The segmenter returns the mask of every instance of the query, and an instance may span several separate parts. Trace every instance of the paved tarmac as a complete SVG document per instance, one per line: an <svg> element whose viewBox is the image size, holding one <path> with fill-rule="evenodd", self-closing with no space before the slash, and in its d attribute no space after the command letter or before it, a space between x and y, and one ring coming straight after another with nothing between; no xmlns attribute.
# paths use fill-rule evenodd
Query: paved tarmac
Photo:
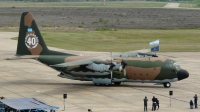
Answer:
<svg viewBox="0 0 200 112"><path fill-rule="evenodd" d="M168 3L163 7L168 8L179 8L180 3Z"/></svg>
<svg viewBox="0 0 200 112"><path fill-rule="evenodd" d="M199 73L200 63L199 56L200 58L200 52L190 53L159 53L158 55L176 60L180 65L184 69L188 70L190 74L189 78L178 82L172 83L171 88L165 88L161 85L156 85L149 83L123 83L119 86L94 86L92 82L80 81L64 79L57 77L58 72L34 60L3 60L9 57L13 57L16 51L17 41L9 39L12 37L17 37L19 33L5 32L0 32L0 96L3 96L7 98L11 98L32 97L40 99L50 104L55 105L60 107L59 112L63 111L63 99L62 97L63 93L67 93L66 108L65 112L87 112L87 109L91 108L93 112L143 112L143 99L146 95L149 100L148 103L148 111L151 111L151 100L153 96L157 97L160 102L160 109L157 111L164 112L199 112L200 109L189 109L189 101L193 99L194 94L200 95L200 77ZM170 103L169 92L171 89L174 93L172 97L172 108L167 107Z"/></svg>

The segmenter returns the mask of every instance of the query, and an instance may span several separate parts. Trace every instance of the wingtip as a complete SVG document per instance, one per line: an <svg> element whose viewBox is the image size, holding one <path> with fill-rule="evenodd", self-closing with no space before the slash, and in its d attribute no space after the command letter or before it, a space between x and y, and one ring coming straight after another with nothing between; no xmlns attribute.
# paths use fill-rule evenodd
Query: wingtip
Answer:
<svg viewBox="0 0 200 112"><path fill-rule="evenodd" d="M56 65L48 65L51 67L63 67L63 66L58 64Z"/></svg>
<svg viewBox="0 0 200 112"><path fill-rule="evenodd" d="M21 58L18 57L14 57L10 58L6 58L5 60L16 60Z"/></svg>

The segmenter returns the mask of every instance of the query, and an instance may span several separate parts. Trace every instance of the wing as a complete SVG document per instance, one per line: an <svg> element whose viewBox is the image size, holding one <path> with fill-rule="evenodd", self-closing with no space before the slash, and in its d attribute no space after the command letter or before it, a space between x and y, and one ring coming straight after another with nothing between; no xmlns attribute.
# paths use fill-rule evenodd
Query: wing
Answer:
<svg viewBox="0 0 200 112"><path fill-rule="evenodd" d="M51 65L49 66L56 67L61 67L74 66L81 65L92 64L94 60L95 59L83 59L85 60L80 60L69 62L59 64Z"/></svg>
<svg viewBox="0 0 200 112"><path fill-rule="evenodd" d="M73 61L69 62L63 63L52 65L49 66L56 67L65 67L72 66L85 65L94 64L92 63L104 64L108 65L109 64L111 60L111 56L109 55L105 55L103 56L99 56L85 59ZM112 58L119 57L128 57L126 56L131 57L138 57L138 55L142 55L141 52L147 52L151 51L148 49L143 50L133 51L121 53L116 53L112 55Z"/></svg>

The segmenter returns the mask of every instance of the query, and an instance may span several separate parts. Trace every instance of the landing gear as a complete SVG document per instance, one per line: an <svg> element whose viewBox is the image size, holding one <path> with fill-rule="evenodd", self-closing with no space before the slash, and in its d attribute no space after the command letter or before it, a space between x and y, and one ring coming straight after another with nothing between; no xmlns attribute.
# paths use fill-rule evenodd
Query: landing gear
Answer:
<svg viewBox="0 0 200 112"><path fill-rule="evenodd" d="M99 84L95 83L95 86L99 86Z"/></svg>
<svg viewBox="0 0 200 112"><path fill-rule="evenodd" d="M114 82L115 85L120 85L122 83L120 82Z"/></svg>
<svg viewBox="0 0 200 112"><path fill-rule="evenodd" d="M96 87L97 86L110 86L112 84L102 84L94 83Z"/></svg>
<svg viewBox="0 0 200 112"><path fill-rule="evenodd" d="M163 85L165 88L169 88L171 85L171 83L169 82L165 83L163 83Z"/></svg>

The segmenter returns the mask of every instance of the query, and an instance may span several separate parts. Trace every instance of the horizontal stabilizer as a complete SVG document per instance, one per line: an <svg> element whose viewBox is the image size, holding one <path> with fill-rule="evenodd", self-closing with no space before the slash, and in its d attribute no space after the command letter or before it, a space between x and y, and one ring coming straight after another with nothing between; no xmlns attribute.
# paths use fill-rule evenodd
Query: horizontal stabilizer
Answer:
<svg viewBox="0 0 200 112"><path fill-rule="evenodd" d="M26 55L22 56L18 56L10 58L5 59L7 60L13 60L26 59L35 59L39 57L39 55Z"/></svg>

